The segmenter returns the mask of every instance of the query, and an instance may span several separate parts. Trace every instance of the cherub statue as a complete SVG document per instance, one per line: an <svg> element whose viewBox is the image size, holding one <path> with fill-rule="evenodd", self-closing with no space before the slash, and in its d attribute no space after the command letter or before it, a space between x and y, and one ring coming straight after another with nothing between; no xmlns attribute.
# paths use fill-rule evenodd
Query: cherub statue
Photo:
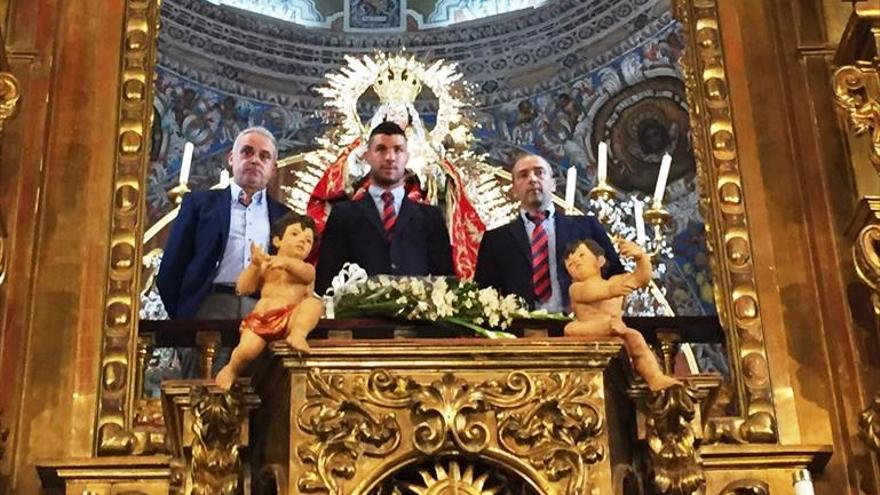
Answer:
<svg viewBox="0 0 880 495"><path fill-rule="evenodd" d="M309 332L315 327L324 311L323 303L314 293L315 267L304 261L311 252L315 239L316 230L314 221L309 217L291 212L283 216L272 225L271 241L278 254L270 256L254 243L250 244L251 262L238 277L235 291L240 295L252 294L258 290L262 293L252 313L242 320L240 327L241 336L238 346L233 350L230 361L216 376L217 385L228 390L247 364L260 354L268 342L283 339L293 348L306 353L310 349L305 339Z"/></svg>
<svg viewBox="0 0 880 495"><path fill-rule="evenodd" d="M641 333L626 326L622 319L624 297L636 289L647 285L652 277L652 267L649 258L637 244L629 241L618 241L619 256L632 258L637 262L634 272L616 275L607 280L603 279L600 271L605 262L604 249L591 239L573 242L567 249L564 260L565 268L573 280L569 290L576 320L567 324L564 329L565 335L580 336L597 339L615 337L622 339L636 371L645 380L652 391L662 390L681 383L663 373L657 360Z"/></svg>

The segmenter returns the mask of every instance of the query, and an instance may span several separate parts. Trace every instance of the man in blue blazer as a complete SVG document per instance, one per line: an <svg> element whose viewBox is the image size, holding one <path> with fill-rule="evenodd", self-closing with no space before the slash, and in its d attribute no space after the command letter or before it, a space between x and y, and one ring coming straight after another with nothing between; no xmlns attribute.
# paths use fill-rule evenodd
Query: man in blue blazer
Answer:
<svg viewBox="0 0 880 495"><path fill-rule="evenodd" d="M322 236L316 279L316 292L323 293L346 262L357 263L371 275L381 274L404 275L453 275L453 268L450 241L443 215L438 207L415 202L407 198L404 186L405 168L409 157L405 133L396 123L384 122L371 131L365 158L370 166L370 185L366 194L358 200L340 202L333 206Z"/></svg>
<svg viewBox="0 0 880 495"><path fill-rule="evenodd" d="M171 319L236 319L247 315L256 303L254 298L236 296L234 287L238 275L250 262L250 243L255 242L268 251L270 225L287 212L288 208L267 195L266 186L276 172L277 146L274 136L267 130L259 126L243 130L237 137L227 159L232 171L233 183L225 189L196 191L186 195L167 240L156 283L166 311Z"/></svg>
<svg viewBox="0 0 880 495"><path fill-rule="evenodd" d="M583 239L593 239L607 252L603 274L604 278L623 272L623 267L602 225L592 216L568 216L553 207L552 197L557 185L551 167L541 156L527 155L517 160L512 169L513 192L520 203L520 212L512 222L485 233L480 246L474 280L482 287L494 287L504 294L516 294L523 298L532 309L545 309L551 312L568 312L570 278L564 267L564 253L569 243Z"/></svg>

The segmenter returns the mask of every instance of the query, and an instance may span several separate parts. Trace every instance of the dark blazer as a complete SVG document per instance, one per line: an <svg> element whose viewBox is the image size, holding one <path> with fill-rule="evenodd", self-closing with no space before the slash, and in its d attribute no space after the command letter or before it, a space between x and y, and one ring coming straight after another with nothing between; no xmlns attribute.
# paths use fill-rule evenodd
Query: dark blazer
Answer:
<svg viewBox="0 0 880 495"><path fill-rule="evenodd" d="M193 318L210 289L226 246L230 227L231 193L228 187L221 190L204 190L192 192L185 196L166 243L156 282L158 290L170 319L186 319ZM287 207L266 195L270 225L290 210Z"/></svg>
<svg viewBox="0 0 880 495"><path fill-rule="evenodd" d="M371 195L366 194L356 201L346 201L334 204L322 236L316 278L316 292L322 295L346 261L356 263L371 275L384 274L418 276L425 275L453 275L453 269L450 240L441 210L437 207L414 202L404 196L390 243Z"/></svg>
<svg viewBox="0 0 880 495"><path fill-rule="evenodd" d="M514 221L485 233L479 249L476 271L474 279L477 284L483 287L494 287L504 294L516 294L523 298L534 309L535 303L532 279L531 248L522 216L518 215ZM568 244L575 240L592 239L602 246L605 251L606 263L602 271L603 276L607 277L624 271L618 256L603 227L594 216L567 216L558 209L554 213L554 226L556 245L557 274L564 307L569 307L569 288L571 280L564 266L564 254Z"/></svg>

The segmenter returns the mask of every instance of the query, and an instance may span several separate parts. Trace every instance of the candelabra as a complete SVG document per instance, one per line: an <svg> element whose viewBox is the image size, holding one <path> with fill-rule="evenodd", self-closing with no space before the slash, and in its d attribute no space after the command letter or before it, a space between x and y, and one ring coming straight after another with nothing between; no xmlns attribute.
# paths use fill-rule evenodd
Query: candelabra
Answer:
<svg viewBox="0 0 880 495"><path fill-rule="evenodd" d="M599 181L588 193L591 200L591 205L601 223L607 227L613 236L635 241L642 246L655 263L662 263L662 258L671 258L671 250L666 240L665 230L671 218L669 211L658 201L651 201L648 208L644 209L645 202L636 195L622 199L624 195L606 181ZM650 226L651 237L646 235L645 226ZM630 215L633 219L633 223L627 222Z"/></svg>
<svg viewBox="0 0 880 495"><path fill-rule="evenodd" d="M190 190L187 184L181 182L167 192L167 195L172 202L175 206L179 206L181 203L185 195L190 192Z"/></svg>
<svg viewBox="0 0 880 495"><path fill-rule="evenodd" d="M663 207L662 203L649 199L645 200L635 195L628 196L619 191L605 180L601 180L589 191L590 207L600 221L614 238L632 240L641 246L650 257L657 278L666 274L665 260L672 257L672 251L666 239L666 230L672 215ZM652 280L648 287L634 292L625 301L625 314L637 316L673 315L673 311L665 297L664 290ZM625 269L632 270L635 264L632 260L622 259ZM651 228L648 233L646 226Z"/></svg>

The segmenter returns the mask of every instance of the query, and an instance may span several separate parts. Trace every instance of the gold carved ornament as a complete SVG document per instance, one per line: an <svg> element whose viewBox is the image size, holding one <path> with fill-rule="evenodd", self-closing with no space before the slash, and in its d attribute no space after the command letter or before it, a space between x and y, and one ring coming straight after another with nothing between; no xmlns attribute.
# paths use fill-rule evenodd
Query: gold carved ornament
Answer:
<svg viewBox="0 0 880 495"><path fill-rule="evenodd" d="M852 248L852 253L854 265L858 276L872 291L871 299L874 311L876 315L880 316L880 254L877 249L878 243L880 240L880 225L874 224L869 224L860 231Z"/></svg>
<svg viewBox="0 0 880 495"><path fill-rule="evenodd" d="M192 389L194 421L192 425L193 438L192 447L192 494L197 495L231 495L237 493L242 468L238 448L241 432L241 420L243 412L240 399L234 391L230 393L209 392L205 387Z"/></svg>
<svg viewBox="0 0 880 495"><path fill-rule="evenodd" d="M15 114L20 97L19 83L16 78L9 72L0 72L0 133L4 130L6 122Z"/></svg>
<svg viewBox="0 0 880 495"><path fill-rule="evenodd" d="M413 426L411 443L416 450L428 456L456 451L478 454L492 447L492 439L497 438L501 448L519 458L526 459L536 473L551 481L567 480L565 494L585 493L588 480L588 466L604 459L604 450L597 438L603 431L604 423L598 408L591 402L596 392L580 376L568 373L554 373L541 377L523 372L510 372L504 381L490 380L474 384L450 373L427 384L383 370L374 371L368 378L347 379L344 375L323 373L313 368L307 375L307 401L297 413L298 426L311 438L296 452L306 469L300 475L298 486L304 492L340 493L338 479L352 479L356 472L358 459L362 456L387 456L400 446L403 433L392 410L409 408Z"/></svg>
<svg viewBox="0 0 880 495"><path fill-rule="evenodd" d="M159 24L159 0L125 0L124 26L118 86L118 113L110 227L108 265L104 295L100 385L97 416L95 453L99 455L123 455L148 453L151 448L132 430L133 406L139 393L135 386L135 367L137 347L137 303L140 273L146 176L149 160L149 132L152 122L153 78L155 71L156 46Z"/></svg>
<svg viewBox="0 0 880 495"><path fill-rule="evenodd" d="M876 452L880 454L880 394L875 395L871 405L861 412L859 418L859 434L863 441Z"/></svg>
<svg viewBox="0 0 880 495"><path fill-rule="evenodd" d="M477 474L473 464L465 463L463 470L458 460L451 459L445 462L435 461L433 468L433 473L428 469L419 469L418 472L422 480L422 483L404 483L405 488L415 495L457 494L464 495L495 495L506 492L503 486L499 486L491 482L489 473ZM398 495L400 491L391 493Z"/></svg>
<svg viewBox="0 0 880 495"><path fill-rule="evenodd" d="M0 135L5 128L6 123L14 114L17 108L20 97L20 87L16 78L10 72L2 71L8 67L5 51L5 42L2 33L0 33L0 72L0 106ZM5 282L7 271L7 233L5 227L5 218L1 209L0 211L0 287ZM0 459L2 459L2 453L0 453ZM2 438L0 438L0 443L2 443Z"/></svg>
<svg viewBox="0 0 880 495"><path fill-rule="evenodd" d="M833 87L836 103L846 116L848 124L854 135L868 134L870 138L870 143L869 159L876 171L880 173L880 78L877 67L869 64L859 64L843 66L836 71L833 77Z"/></svg>
<svg viewBox="0 0 880 495"><path fill-rule="evenodd" d="M653 474L653 481L658 493L669 495L690 495L705 485L706 481L695 444L695 434L690 424L695 416L695 407L696 399L691 390L684 386L675 386L653 394L644 405L646 416L646 438Z"/></svg>
<svg viewBox="0 0 880 495"><path fill-rule="evenodd" d="M715 298L719 319L724 328L731 355L731 363L737 382L737 394L740 416L712 417L707 420L704 443L772 443L777 441L776 417L757 287L750 231L731 104L716 0L673 0L673 14L682 25L689 43L680 61L685 84L700 197L700 211L706 222L706 239L715 286Z"/></svg>

